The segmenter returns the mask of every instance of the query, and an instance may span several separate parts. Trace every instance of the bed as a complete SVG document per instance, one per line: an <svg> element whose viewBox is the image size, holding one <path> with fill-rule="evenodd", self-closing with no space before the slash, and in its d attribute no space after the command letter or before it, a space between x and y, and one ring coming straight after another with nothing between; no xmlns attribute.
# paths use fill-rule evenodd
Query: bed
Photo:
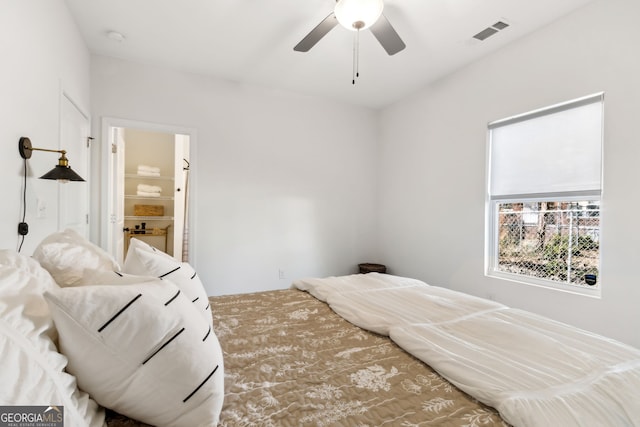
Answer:
<svg viewBox="0 0 640 427"><path fill-rule="evenodd" d="M427 366L399 348L387 338L358 328L336 315L326 304L299 290L292 289L248 295L212 298L216 330L223 346L227 371L225 401L221 415L222 425L305 425L312 426L335 425L436 425L457 426L480 425L504 426L497 413L454 387ZM256 406L247 408L247 402Z"/></svg>
<svg viewBox="0 0 640 427"><path fill-rule="evenodd" d="M220 426L320 426L341 425L352 426L413 425L470 426L506 426L495 410L482 404L459 390L427 366L404 351L387 338L352 325L334 313L327 304L300 290L291 289L210 298L216 334L220 341L225 361L225 399L220 418ZM115 427L140 425L115 413L108 413L108 426Z"/></svg>
<svg viewBox="0 0 640 427"><path fill-rule="evenodd" d="M295 285L329 304L333 310L353 324L389 337L402 348L427 364L454 385L480 401L496 409L505 421L518 426L623 426L640 425L640 350L617 341L524 311L511 308L499 303L424 283L414 279L371 273L363 275L301 280Z"/></svg>
<svg viewBox="0 0 640 427"><path fill-rule="evenodd" d="M65 427L181 426L507 426L640 426L640 351L629 346L490 301L433 286L408 278L374 273L296 281L291 289L207 298L196 272L186 263L180 263L133 238L133 250L120 267L107 254L67 230L44 240L31 258L0 250L0 350L3 365L0 380L5 385L0 393L0 405L40 404L64 406Z"/></svg>

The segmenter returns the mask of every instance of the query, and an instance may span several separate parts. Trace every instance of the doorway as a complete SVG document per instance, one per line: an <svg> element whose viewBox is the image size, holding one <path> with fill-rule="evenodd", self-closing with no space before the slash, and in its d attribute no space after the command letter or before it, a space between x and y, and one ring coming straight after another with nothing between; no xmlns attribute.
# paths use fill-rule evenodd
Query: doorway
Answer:
<svg viewBox="0 0 640 427"><path fill-rule="evenodd" d="M190 157L192 132L158 125L111 120L106 127L107 139L110 143L107 186L108 202L110 216L106 232L107 248L121 264L125 258L131 238L137 238L182 261L188 261L190 241L189 221L190 179L191 166Z"/></svg>

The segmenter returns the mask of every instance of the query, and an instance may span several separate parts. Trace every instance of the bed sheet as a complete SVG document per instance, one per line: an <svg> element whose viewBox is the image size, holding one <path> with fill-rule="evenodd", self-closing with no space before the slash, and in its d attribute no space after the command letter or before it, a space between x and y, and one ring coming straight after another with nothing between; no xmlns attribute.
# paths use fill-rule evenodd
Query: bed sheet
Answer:
<svg viewBox="0 0 640 427"><path fill-rule="evenodd" d="M291 289L210 298L215 330L222 347L225 360L225 396L220 425L225 427L246 426L416 426L472 427L507 426L495 410L479 402L454 386L426 365L400 348L388 338L362 329L353 325L334 313L327 304L300 290ZM138 427L132 421L113 414L108 414L109 427Z"/></svg>
<svg viewBox="0 0 640 427"><path fill-rule="evenodd" d="M333 309L346 319L362 328L386 334L401 347L426 363L458 387L488 405L497 409L505 421L519 427L640 426L640 350L608 338L531 313L451 290L422 283L409 286L397 286L405 279L376 273L296 281L295 286L323 296Z"/></svg>
<svg viewBox="0 0 640 427"><path fill-rule="evenodd" d="M281 290L238 296L212 298L215 328L224 351L226 376L226 395L221 417L221 425L308 426L342 425L347 426L505 426L494 409L481 404L449 383L429 367L404 351L386 337L356 327L335 314L326 304L299 290Z"/></svg>

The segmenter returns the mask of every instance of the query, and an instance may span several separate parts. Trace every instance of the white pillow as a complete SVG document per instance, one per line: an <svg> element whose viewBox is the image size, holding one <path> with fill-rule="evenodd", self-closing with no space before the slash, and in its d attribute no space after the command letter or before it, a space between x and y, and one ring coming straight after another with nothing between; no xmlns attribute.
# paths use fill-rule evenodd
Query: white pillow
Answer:
<svg viewBox="0 0 640 427"><path fill-rule="evenodd" d="M100 404L127 416L152 425L165 426L215 426L218 422L224 396L222 351L212 328L194 308L190 301L178 287L167 281L155 279L140 284L69 287L45 293L59 334L60 351L69 358L68 370L77 377L79 386L90 393Z"/></svg>
<svg viewBox="0 0 640 427"><path fill-rule="evenodd" d="M81 280L76 284L79 286L106 285L119 285L124 286L132 284L138 284L151 281L156 283L159 278L147 275L141 276L118 272L119 271L86 270ZM200 298L192 298L188 292L194 286L187 282L187 286L179 287L192 302L196 310L201 313L205 313L206 320L213 326L213 319L210 310L203 310ZM165 280L178 286L173 280L160 279ZM207 307L210 306L207 299Z"/></svg>
<svg viewBox="0 0 640 427"><path fill-rule="evenodd" d="M105 413L87 394L78 390L75 378L66 372L67 359L57 352L54 342L56 335L49 309L42 295L45 291L54 291L59 288L47 271L40 267L35 260L8 250L0 250L0 405L39 405L64 406L64 425L70 427L98 427L104 425Z"/></svg>
<svg viewBox="0 0 640 427"><path fill-rule="evenodd" d="M119 265L111 255L73 230L67 229L50 235L43 240L34 251L33 256L53 277L59 286L75 286L81 278L85 269L111 271L120 269Z"/></svg>
<svg viewBox="0 0 640 427"><path fill-rule="evenodd" d="M158 278L151 276L145 276L133 275L116 271L90 270L85 270L82 278L78 283L77 281L78 286L107 285L119 285L124 286L134 284L140 284L146 282L157 282Z"/></svg>
<svg viewBox="0 0 640 427"><path fill-rule="evenodd" d="M188 263L179 261L167 254L137 239L132 238L129 249L126 256L122 272L134 275L147 276L152 276L169 280L178 286L199 310L206 320L212 324L212 316L206 291L195 270Z"/></svg>
<svg viewBox="0 0 640 427"><path fill-rule="evenodd" d="M146 242L136 238L130 238L129 249L126 256L129 256L129 252L134 252L130 258L125 257L123 268L125 270L124 264L125 265L129 264L129 268L136 268L135 265L137 261L135 259L135 249L140 249L149 252L154 253L159 256L165 258L176 261L176 259L170 255L149 244Z"/></svg>

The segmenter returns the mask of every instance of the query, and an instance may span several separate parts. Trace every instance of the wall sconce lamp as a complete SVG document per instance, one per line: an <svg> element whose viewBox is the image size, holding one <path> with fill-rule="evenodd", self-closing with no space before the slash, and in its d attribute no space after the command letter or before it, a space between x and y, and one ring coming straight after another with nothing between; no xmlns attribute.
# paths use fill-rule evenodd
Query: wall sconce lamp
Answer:
<svg viewBox="0 0 640 427"><path fill-rule="evenodd" d="M60 153L61 155L56 166L52 170L40 177L42 179L57 180L60 182L65 183L69 181L86 181L70 168L65 150L58 150L38 148L33 148L29 137L21 137L19 141L19 151L21 156L24 160L31 158L33 151L42 151Z"/></svg>

